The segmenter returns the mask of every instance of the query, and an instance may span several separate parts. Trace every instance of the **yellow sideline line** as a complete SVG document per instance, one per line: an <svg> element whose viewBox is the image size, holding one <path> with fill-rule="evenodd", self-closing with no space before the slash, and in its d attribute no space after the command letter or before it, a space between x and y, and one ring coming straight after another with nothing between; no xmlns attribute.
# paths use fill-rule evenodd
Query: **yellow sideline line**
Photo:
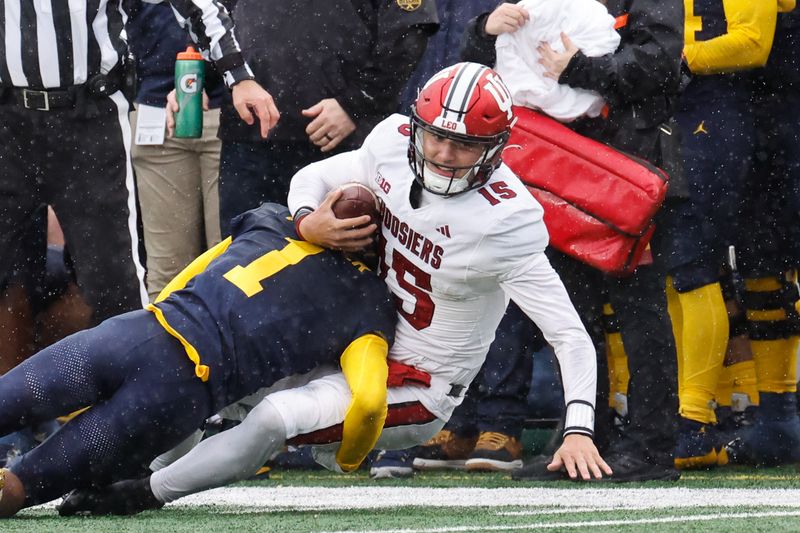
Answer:
<svg viewBox="0 0 800 533"><path fill-rule="evenodd" d="M777 481L794 480L798 479L798 473L787 473L784 475L765 474L761 475L757 474L734 474L730 475L726 474L724 478L719 478L719 481L753 481L757 480L772 481ZM704 476L681 473L681 480L709 480L709 478ZM708 487L692 487L695 488L723 488L725 487L712 486Z"/></svg>

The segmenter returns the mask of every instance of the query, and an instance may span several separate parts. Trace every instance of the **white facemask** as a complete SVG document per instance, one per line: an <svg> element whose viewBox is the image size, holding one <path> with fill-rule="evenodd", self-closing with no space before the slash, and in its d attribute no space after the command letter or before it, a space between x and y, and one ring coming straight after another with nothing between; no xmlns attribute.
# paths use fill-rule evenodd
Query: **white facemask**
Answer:
<svg viewBox="0 0 800 533"><path fill-rule="evenodd" d="M425 187L432 192L439 194L455 194L463 191L467 189L469 185L469 177L473 171L469 171L464 177L456 179L441 174L435 171L427 164L424 170L423 179Z"/></svg>

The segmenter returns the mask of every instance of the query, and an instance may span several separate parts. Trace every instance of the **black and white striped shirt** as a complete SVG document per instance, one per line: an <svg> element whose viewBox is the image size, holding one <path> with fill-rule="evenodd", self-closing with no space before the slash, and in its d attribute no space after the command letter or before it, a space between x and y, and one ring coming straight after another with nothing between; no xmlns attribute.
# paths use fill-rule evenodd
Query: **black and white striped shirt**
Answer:
<svg viewBox="0 0 800 533"><path fill-rule="evenodd" d="M121 0L0 0L0 86L28 87L36 89L62 88L84 83L92 76L99 73L107 74L119 64L128 51L124 26L127 17ZM233 33L233 24L224 7L216 0L169 0L178 19L189 31L192 38L223 74L226 84L230 86L239 81L253 78L252 73L243 60ZM139 0L158 4L162 0Z"/></svg>

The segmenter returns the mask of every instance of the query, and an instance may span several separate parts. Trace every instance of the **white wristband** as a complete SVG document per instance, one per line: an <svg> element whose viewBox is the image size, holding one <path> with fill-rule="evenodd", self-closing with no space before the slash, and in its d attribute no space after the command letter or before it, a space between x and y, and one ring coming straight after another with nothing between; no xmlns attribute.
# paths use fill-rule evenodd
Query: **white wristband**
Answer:
<svg viewBox="0 0 800 533"><path fill-rule="evenodd" d="M594 423L595 417L594 406L587 402L580 400L573 400L567 404L564 432L564 436L574 433L582 434L591 437L594 435Z"/></svg>

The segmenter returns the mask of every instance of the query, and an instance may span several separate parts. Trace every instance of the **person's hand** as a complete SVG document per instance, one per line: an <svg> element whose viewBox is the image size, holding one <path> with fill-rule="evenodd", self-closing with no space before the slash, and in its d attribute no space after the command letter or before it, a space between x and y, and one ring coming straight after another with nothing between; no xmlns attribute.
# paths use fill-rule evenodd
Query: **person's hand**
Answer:
<svg viewBox="0 0 800 533"><path fill-rule="evenodd" d="M524 8L516 4L508 3L504 3L499 6L487 17L484 30L486 34L496 36L505 33L512 33L516 31L526 23L530 18L528 11Z"/></svg>
<svg viewBox="0 0 800 533"><path fill-rule="evenodd" d="M344 219L337 219L331 207L342 194L341 190L330 191L320 206L315 210L301 219L298 226L299 232L306 241L326 248L351 252L358 252L373 243L373 235L377 228L376 224L370 222L370 215Z"/></svg>
<svg viewBox="0 0 800 533"><path fill-rule="evenodd" d="M588 481L593 476L597 479L601 479L604 473L609 476L613 474L611 469L602 458L590 437L578 434L568 434L564 439L562 444L555 453L552 462L546 466L549 471L554 471L565 469L570 478L575 479L580 475L581 479Z"/></svg>
<svg viewBox="0 0 800 533"><path fill-rule="evenodd" d="M167 94L166 116L167 136L172 137L174 133L175 125L176 124L174 115L179 111L179 107L175 88ZM202 106L204 111L209 110L209 99L204 89L202 95Z"/></svg>
<svg viewBox="0 0 800 533"><path fill-rule="evenodd" d="M566 68L572 58L579 50L572 42L566 34L562 32L561 39L565 49L564 53L553 50L549 43L543 42L536 48L540 56L539 63L545 68L544 76L558 81L559 77Z"/></svg>
<svg viewBox="0 0 800 533"><path fill-rule="evenodd" d="M356 129L356 125L335 98L326 98L309 108L301 111L303 116L313 119L305 130L311 142L321 148L321 152L327 152L332 150L337 146Z"/></svg>
<svg viewBox="0 0 800 533"><path fill-rule="evenodd" d="M280 115L271 95L254 80L244 80L233 86L232 93L233 104L242 120L249 125L254 124L256 117L260 122L260 132L262 138L266 138L270 129L277 125Z"/></svg>

